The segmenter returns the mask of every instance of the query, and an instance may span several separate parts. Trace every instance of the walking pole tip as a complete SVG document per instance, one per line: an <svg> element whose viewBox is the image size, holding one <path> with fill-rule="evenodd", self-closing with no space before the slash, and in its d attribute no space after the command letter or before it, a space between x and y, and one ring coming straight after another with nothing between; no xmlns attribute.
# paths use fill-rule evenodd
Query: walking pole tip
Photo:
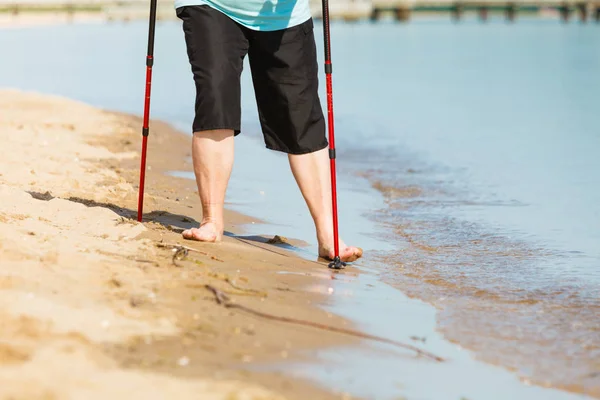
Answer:
<svg viewBox="0 0 600 400"><path fill-rule="evenodd" d="M346 267L346 263L341 261L340 257L338 256L336 256L333 260L328 266L329 268L338 270L342 269Z"/></svg>

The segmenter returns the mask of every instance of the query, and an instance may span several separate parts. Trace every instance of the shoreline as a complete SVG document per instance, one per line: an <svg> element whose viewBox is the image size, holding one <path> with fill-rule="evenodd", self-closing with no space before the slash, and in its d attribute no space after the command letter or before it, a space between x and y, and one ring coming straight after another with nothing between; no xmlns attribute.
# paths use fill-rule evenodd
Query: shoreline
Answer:
<svg viewBox="0 0 600 400"><path fill-rule="evenodd" d="M192 181L163 174L171 170L189 170L185 155L189 138L161 122L154 122L149 149L144 224L132 220L137 204L137 180L140 118L101 110L60 97L1 90L0 101L5 112L0 122L2 141L13 150L1 160L0 257L5 261L0 268L0 314L21 329L0 329L0 379L12 379L11 385L0 388L1 395L46 392L61 397L75 394L125 396L124 380L164 383L148 390L149 398L175 393L184 398L197 396L202 390L223 399L229 393L259 393L267 398L332 399L340 395L279 373L250 372L254 363L312 359L316 350L357 342L339 334L268 321L231 311L217 305L203 286L208 283L228 293L238 303L277 315L288 315L325 324L350 327L350 323L319 307L328 302L326 291L331 276L323 264L302 260L284 247L265 243L266 239L242 237L240 226L258 220L228 211L226 229L233 233L216 246L180 240L180 230L196 223L192 216L199 217L199 204ZM162 241L185 245L202 251L172 265L172 251L155 246ZM103 382L102 388L81 389L75 382L90 382L96 378ZM279 274L293 258L293 270L303 270L303 274ZM71 379L65 365L79 365L80 373ZM50 364L63 365L48 374ZM32 161L26 165L18 162L25 156ZM28 380L9 378L17 376L36 377ZM19 299L22 305L15 307L13 299Z"/></svg>
<svg viewBox="0 0 600 400"><path fill-rule="evenodd" d="M360 298L353 305L351 298L349 302L352 306L343 306L346 299L342 299L342 308L346 307L344 313L338 313L340 308L336 306L327 307L332 313L345 316L347 320L356 321L365 332L373 333L383 335L389 337L408 337L408 335L421 334L427 337L427 343L443 348L442 355L448 355L449 358L455 358L461 360L455 348L461 349L458 345L452 345L452 348L448 347L443 347L440 340L434 335L429 337L430 332L438 329L437 325L429 326L421 320L435 319L436 315L427 307L418 308L418 302L410 301L406 300L404 296L392 291L385 291L386 297L379 293L388 287L377 280L377 275L381 274L381 270L370 271L360 266L361 274L357 279L351 278L358 282L363 282L363 286L370 285L368 290L372 291L369 297L364 296ZM189 170L189 165L184 162L186 155L184 151L173 153L169 160L165 160L170 157L156 157L156 153L149 154L149 161L148 166L152 168L148 173L147 184L152 190L156 190L159 201L163 201L163 208L156 204L151 208L148 207L148 201L158 201L154 198L152 198L145 203L146 209L156 221L148 223L151 230L155 229L166 235L171 235L171 225L175 225L176 229L181 226L182 221L178 221L179 216L189 218L192 212L185 206L180 203L187 201L184 196L177 201L177 193L185 193L190 199L194 199L196 195L194 192L193 182L188 180L179 180L169 177L167 182L159 168L163 168L166 171ZM212 371L197 371L192 373L186 372L187 368L174 368L173 365L155 365L160 364L160 360L156 360L151 353L153 347L145 343L139 343L133 342L120 347L117 346L107 345L105 350L111 354L117 353L116 358L120 357L119 353L122 353L131 351L135 355L131 359L119 360L119 363L131 363L127 366L141 365L146 371L153 371L159 368L167 374L172 373L187 379L188 375L194 378L198 374L205 374L209 377ZM486 376L487 380L483 379L482 382L501 383L502 388L499 392L509 392L504 387L504 382L510 382L509 386L513 386L517 379L514 373L506 373L505 367L498 371L487 367L491 364L479 363L464 363L461 365L454 365L468 377L464 379L456 374L452 375L451 371L445 371L448 375L456 378L456 382L460 382L465 391L461 396L464 394L469 398L498 398L498 393L492 393L488 394L484 391L470 390L474 387L482 385L477 382L478 374L476 368L480 366L487 370L491 371L488 375L497 375L501 378L493 380L490 376ZM126 122L119 129L124 131L119 133L118 140L105 140L108 138L99 138L96 144L102 147L110 147L112 153L119 154L125 154L124 152L139 153L139 147L141 124L138 119L129 115L109 112L107 115L121 115ZM137 193L135 187L137 185L139 165L137 159L133 158L121 157L121 159L102 160L105 165L101 168L107 168L119 176L124 177L128 172L131 176L123 178L125 182L131 185L135 194L130 198L125 199L128 203L128 207L126 207L127 216L133 215L137 206ZM240 235L261 234L266 232L281 233L288 228L288 234L283 236L293 237L294 233L289 233L289 229L298 231L298 226L289 227L270 223L273 221L281 221L279 217L271 214L271 210L259 210L256 215L267 215L271 217L269 222L261 225L269 229L254 229L262 223L251 217L245 217L239 214L231 213L234 218L238 218L245 219L239 225L232 224L229 229L234 230ZM188 318L191 313L192 318L197 311L194 307L209 300L208 296L205 298L198 297L193 303L189 297L196 295L191 293L195 293L202 290L202 288L196 287L185 288L189 292L188 295L181 294L181 299L179 299L179 287L162 288L157 294L153 290L148 293L149 296L153 293L162 299L167 298L174 302L182 301L186 302L190 305L190 309L186 311ZM399 378L403 385L402 394L406 391L406 398L444 398L426 391L414 392L414 387L424 383L418 379L422 378L419 374L415 374L408 368L402 374L402 378ZM515 396L519 398L540 398L545 400L563 398L559 396L560 391L548 390L533 391L533 395L527 397L527 390L522 387L530 384L525 382L521 387L515 387ZM382 314L381 308L376 305L384 297L386 303L396 303L395 306L386 304L383 309L387 311L386 315L398 315L397 321L390 320L383 318L389 326L376 325L382 321L375 321L369 320L370 314L376 315L377 313ZM166 135L169 138L167 131L169 130L168 125L153 121L151 128L151 133L150 144L154 146L157 136L164 127ZM183 343L188 341L187 337L184 334L180 344L176 341L163 341L159 343L161 351L167 352L172 352L178 345L183 346ZM302 356L287 350L282 350L288 352L286 358L282 357L282 353L273 352L274 359L280 359L284 364L284 368L290 365L290 361L285 361L291 358L293 363ZM179 147L183 149L188 146L189 136L184 134L180 134L172 136L181 139ZM160 145L156 146L154 151L162 151L163 147L171 145L168 138L162 137L159 141ZM378 386L380 380L386 380L380 376L370 374L373 384L373 388L382 391ZM143 259L138 262L139 266L135 267L142 269L147 266L145 273L152 272L153 269L148 267L155 264L147 263ZM160 260L161 267L173 267L169 256L164 255ZM242 280L237 282L252 287L256 284L262 285L262 281L258 281L252 276L248 283ZM348 364L364 362L365 360L369 360L371 355L368 354L359 359L348 358ZM284 261L278 262L280 269L274 269L273 273L285 269L289 263L289 258L285 258ZM198 353L191 357L190 356L189 365L194 365L197 357L203 358L206 354ZM420 369L423 375L431 375L433 370L421 368L417 363L414 369ZM347 285L339 279L330 283L340 286L340 293ZM252 215L252 213L248 211L249 205L254 212L254 199L251 200L248 206L244 207L247 214ZM184 268L196 268L200 265L191 262ZM141 299L137 296L131 296L130 301L136 303ZM439 382L443 380L436 376L434 379L440 383L442 389L447 382ZM304 378L301 382L315 382L310 376ZM148 297L145 306L153 305L152 298ZM203 262L202 268L206 267L206 263L203 257L198 257L198 261ZM361 373L354 369L354 375L359 379L367 379L362 377L358 378ZM268 180L272 178L276 171L268 171ZM364 348L361 346L350 346L357 352ZM407 367L412 368L415 363L414 359L407 363ZM174 212L164 215L158 215L166 209ZM175 273L169 279L174 280L182 278ZM275 192L267 186L267 197ZM256 359L249 363L243 363L243 358L241 361L242 365L252 366ZM325 348L319 348L324 353L333 353ZM255 184L255 195L259 189L265 189ZM284 285L275 289L283 292L286 286ZM266 382L267 386L274 383L268 380L271 375L267 375L268 377ZM321 276L323 271L317 270L314 275ZM312 281L307 277L305 283L310 286ZM322 365L318 365L319 371L328 368ZM109 286L110 290L120 290L120 287L115 287ZM210 334L219 335L213 331L212 333L208 332L204 332L208 337ZM109 202L112 204L120 204L120 200ZM284 250L264 245L272 250ZM470 357L477 358L477 353L471 353ZM241 227L247 228L246 233L241 232ZM180 237L176 232L171 237L175 238ZM306 370L313 367L309 361ZM331 383L326 380L321 384L328 385ZM361 224L352 218L351 223ZM357 290L355 294L359 295L358 290L359 283L356 283ZM348 354L348 352L340 352L340 356ZM240 300L245 301L247 296L242 296ZM151 241L157 239L153 237L146 238ZM262 243L253 242L253 244L263 246ZM222 362L218 361L219 368L222 368ZM340 369L347 367L352 368L348 365L343 365ZM240 365L240 360L238 359L235 366ZM121 280L117 280L116 285L120 285ZM367 309L367 311L357 311L357 309ZM467 352L463 352L462 357L466 357ZM312 372L312 377L320 372ZM515 377L515 378L509 381L508 376ZM156 174L150 179L150 173ZM131 285L131 281L126 281L127 285ZM281 210L273 210L273 212L281 212ZM335 302L338 303L339 298L336 297ZM320 281L319 277L312 280ZM272 359L269 359L267 364L271 363ZM262 177L262 173L255 176ZM344 223L351 222L344 219ZM306 247L302 249L306 254ZM336 295L338 292L338 287L336 286ZM235 334L235 325L232 330ZM388 371L379 371L384 374ZM146 260L158 262L153 259ZM365 266L370 262L365 261ZM302 348L297 350L302 353ZM545 394L551 395L544 398ZM157 249L151 249L154 251L160 251ZM327 370L323 376L327 376ZM293 378L290 382L296 382ZM144 362L149 365L143 366ZM252 379L259 379L253 376ZM100 100L98 104L103 104ZM44 127L40 130L44 132ZM172 160L177 160L176 164ZM0 173L5 172L0 169ZM175 209L180 210L175 213ZM217 263L217 268L221 267ZM397 367L393 363L392 367ZM269 165L268 160L265 164ZM289 284L286 288L290 289ZM394 370L390 367L389 371ZM370 373L368 370L363 372ZM155 193L149 193L154 196ZM234 238L231 235L229 239ZM115 282L109 285L115 285ZM403 325L409 325L405 328ZM396 388L395 391L401 391ZM2 178L0 175L0 183ZM364 228L360 225L360 229ZM451 391L447 393L455 393ZM361 273L366 271L366 274ZM238 209L241 207L234 207ZM183 244L190 244L186 242ZM227 251L232 250L228 248Z"/></svg>
<svg viewBox="0 0 600 400"><path fill-rule="evenodd" d="M228 210L225 242L215 245L180 240L180 230L197 223L199 205L193 180L164 174L173 171L189 171L189 137L160 121L152 121L144 224L135 222L141 118L122 113L105 111L67 99L17 91L0 91L0 104L7 112L0 122L2 140L13 150L0 161L0 259L9 261L0 265L0 315L17 329L0 331L0 381L10 379L11 386L0 388L0 398L23 393L54 392L58 398L70 395L125 398L133 386L152 384L148 398L181 397L225 398L232 393L262 396L266 399L320 399L393 398L400 383L405 398L439 398L439 390L448 395L491 398L488 388L503 383L505 392L546 399L572 399L567 393L530 386L505 369L474 360L474 356L444 338L437 328L435 309L378 280L378 271L360 264L335 277L324 265L301 258L293 248L265 243L266 239L244 229L264 224L256 219ZM448 359L448 363L429 363L371 342L364 343L343 335L260 319L220 307L203 287L207 282L225 291L240 304L269 313L350 328L358 324L361 332L392 338L423 337L423 348ZM156 246L160 242L179 243L203 252L173 263L173 252ZM69 369L51 369L53 365L76 365L81 372L71 379ZM91 386L83 393L78 388L82 381ZM442 390L426 384L433 377ZM24 155L33 161L25 165L19 162ZM100 388L89 382L96 379L102 382ZM327 295L332 287L337 296Z"/></svg>

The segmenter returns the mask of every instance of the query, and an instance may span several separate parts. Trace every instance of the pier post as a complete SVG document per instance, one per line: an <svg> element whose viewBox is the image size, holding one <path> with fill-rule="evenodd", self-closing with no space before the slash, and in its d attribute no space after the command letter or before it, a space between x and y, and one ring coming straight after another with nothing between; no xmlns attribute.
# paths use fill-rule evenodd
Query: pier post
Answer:
<svg viewBox="0 0 600 400"><path fill-rule="evenodd" d="M586 3L578 3L576 7L577 7L578 11L579 11L580 21L584 23L587 22L588 18L588 4Z"/></svg>
<svg viewBox="0 0 600 400"><path fill-rule="evenodd" d="M379 18L379 10L375 8L373 8L370 16L370 20L374 22L378 20Z"/></svg>
<svg viewBox="0 0 600 400"><path fill-rule="evenodd" d="M488 19L489 11L487 6L485 5L484 5L479 8L479 16L481 21L486 22Z"/></svg>
<svg viewBox="0 0 600 400"><path fill-rule="evenodd" d="M402 22L406 22L410 20L410 14L411 16L410 8L406 7L407 6L403 6L395 9L396 20Z"/></svg>
<svg viewBox="0 0 600 400"><path fill-rule="evenodd" d="M452 9L452 19L456 22L460 21L461 18L463 13L464 7L462 3L456 2L458 3L455 3Z"/></svg>
<svg viewBox="0 0 600 400"><path fill-rule="evenodd" d="M516 18L517 8L516 4L514 3L508 3L507 5L506 12L506 16L508 21L510 22L514 22Z"/></svg>
<svg viewBox="0 0 600 400"><path fill-rule="evenodd" d="M71 23L73 22L74 14L74 6L72 2L68 2L66 6L67 12L67 20L70 24Z"/></svg>
<svg viewBox="0 0 600 400"><path fill-rule="evenodd" d="M561 19L565 23L569 21L570 13L570 8L568 4L567 3L563 3L559 8Z"/></svg>

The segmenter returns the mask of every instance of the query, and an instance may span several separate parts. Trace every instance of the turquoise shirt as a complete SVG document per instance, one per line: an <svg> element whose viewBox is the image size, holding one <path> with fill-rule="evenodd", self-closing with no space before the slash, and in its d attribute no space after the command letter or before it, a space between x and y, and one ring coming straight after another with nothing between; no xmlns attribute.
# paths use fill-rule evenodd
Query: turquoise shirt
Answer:
<svg viewBox="0 0 600 400"><path fill-rule="evenodd" d="M240 24L250 29L261 31L270 31L283 29L301 24L311 18L311 14L308 0L193 0L175 0L175 9L184 6L203 5L207 5L223 13Z"/></svg>

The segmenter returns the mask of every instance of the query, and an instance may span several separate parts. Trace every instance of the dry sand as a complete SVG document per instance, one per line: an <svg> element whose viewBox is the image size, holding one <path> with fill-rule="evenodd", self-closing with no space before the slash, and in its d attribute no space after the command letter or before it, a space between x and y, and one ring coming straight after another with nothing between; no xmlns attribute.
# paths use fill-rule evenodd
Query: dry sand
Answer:
<svg viewBox="0 0 600 400"><path fill-rule="evenodd" d="M187 158L190 138L161 123L153 122L150 139L145 223L135 222L141 122L139 118L100 110L71 100L3 89L0 100L0 399L128 398L263 399L326 399L343 397L280 374L252 372L247 368L256 363L310 357L319 347L350 343L350 339L333 333L266 320L220 307L203 285L208 283L228 292L235 301L266 312L344 326L347 322L316 307L328 301L326 293L332 275L323 264L300 259L283 246L267 244L263 238L230 236L217 245L182 241L180 231L197 223L201 216L193 181L165 176L164 171L192 169ZM156 246L160 243L182 243L205 253L192 252L175 267L171 250ZM238 233L251 218L227 212L227 231ZM252 291L237 290L227 280ZM278 271L297 271L301 274L279 274Z"/></svg>

